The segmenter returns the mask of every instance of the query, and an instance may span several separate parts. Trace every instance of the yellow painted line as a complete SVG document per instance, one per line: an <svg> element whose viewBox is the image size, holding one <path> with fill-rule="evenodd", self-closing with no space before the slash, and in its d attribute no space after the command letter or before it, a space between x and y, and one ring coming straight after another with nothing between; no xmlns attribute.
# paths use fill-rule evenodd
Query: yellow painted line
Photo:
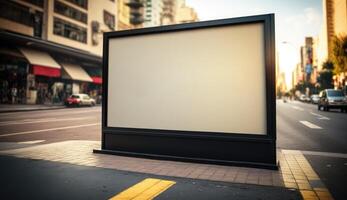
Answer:
<svg viewBox="0 0 347 200"><path fill-rule="evenodd" d="M286 187L299 189L300 192L304 200L311 200L315 199L326 200L334 200L331 194L324 184L319 187L315 188L311 185L310 181L321 181L321 180L301 151L297 150L281 150L285 157L283 161L288 165L289 169L291 169L287 172L291 174L289 176L282 174L283 180Z"/></svg>
<svg viewBox="0 0 347 200"><path fill-rule="evenodd" d="M154 198L169 188L177 182L165 180L158 179L148 178L118 194L110 199L111 200L150 200Z"/></svg>

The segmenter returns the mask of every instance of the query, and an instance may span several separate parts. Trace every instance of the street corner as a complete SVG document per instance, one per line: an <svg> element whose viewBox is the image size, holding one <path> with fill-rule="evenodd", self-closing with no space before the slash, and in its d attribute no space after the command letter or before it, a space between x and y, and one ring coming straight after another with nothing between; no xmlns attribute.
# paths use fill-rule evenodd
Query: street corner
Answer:
<svg viewBox="0 0 347 200"><path fill-rule="evenodd" d="M62 162L13 157L14 156L0 156L0 162L3 163L0 167L0 173L2 178L0 182L0 186L7 189L2 192L2 196L11 199L20 199L24 198L35 199L121 199L199 199L237 199L241 200L252 199L280 199L287 200L301 199L300 193L296 190L289 189L278 187L263 186L251 184L230 183L219 181L215 181L177 177L157 175L153 174L124 171L124 170L109 169L98 167L77 165ZM19 172L13 175L12 171Z"/></svg>

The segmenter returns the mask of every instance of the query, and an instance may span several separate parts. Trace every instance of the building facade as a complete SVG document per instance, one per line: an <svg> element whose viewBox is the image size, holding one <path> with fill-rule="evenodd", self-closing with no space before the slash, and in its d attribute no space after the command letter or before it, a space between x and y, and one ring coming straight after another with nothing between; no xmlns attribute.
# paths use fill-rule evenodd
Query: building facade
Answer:
<svg viewBox="0 0 347 200"><path fill-rule="evenodd" d="M131 23L130 25L130 7L126 4L127 2L127 0L117 0L117 26L116 30L125 30L132 29L133 27Z"/></svg>
<svg viewBox="0 0 347 200"><path fill-rule="evenodd" d="M0 68L1 74L0 79L1 103L60 103L71 93L88 93L96 99L101 93L101 81L102 65L101 61L102 51L102 33L115 30L117 7L116 2L111 0L96 1L90 0L14 0L12 1L0 1Z"/></svg>
<svg viewBox="0 0 347 200"><path fill-rule="evenodd" d="M175 19L176 23L187 23L194 22L198 21L198 16L194 9L183 4L180 8L179 6L176 12Z"/></svg>
<svg viewBox="0 0 347 200"><path fill-rule="evenodd" d="M161 16L163 9L163 1L161 0L145 0L144 7L144 27L148 27L159 26L161 25Z"/></svg>
<svg viewBox="0 0 347 200"><path fill-rule="evenodd" d="M338 36L347 35L347 0L322 0L323 4L323 22L319 36L317 48L318 48L317 59L318 71L322 70L322 66L325 61L331 60L332 56L332 49L334 36ZM334 76L334 84L335 88L344 88L347 93L347 72L343 72Z"/></svg>
<svg viewBox="0 0 347 200"><path fill-rule="evenodd" d="M129 14L130 12L129 18L129 22L132 26L134 28L141 28L143 27L144 19L144 0L129 0L125 3L129 8Z"/></svg>

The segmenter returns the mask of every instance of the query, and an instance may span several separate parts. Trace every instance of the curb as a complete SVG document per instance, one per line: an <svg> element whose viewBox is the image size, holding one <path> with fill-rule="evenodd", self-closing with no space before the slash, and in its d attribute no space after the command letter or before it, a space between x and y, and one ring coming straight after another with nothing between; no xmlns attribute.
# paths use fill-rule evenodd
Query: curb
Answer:
<svg viewBox="0 0 347 200"><path fill-rule="evenodd" d="M35 111L46 110L54 110L67 108L63 106L61 107L57 107L47 108L43 108L27 109L16 109L8 110L0 111L0 113L6 113L21 112Z"/></svg>

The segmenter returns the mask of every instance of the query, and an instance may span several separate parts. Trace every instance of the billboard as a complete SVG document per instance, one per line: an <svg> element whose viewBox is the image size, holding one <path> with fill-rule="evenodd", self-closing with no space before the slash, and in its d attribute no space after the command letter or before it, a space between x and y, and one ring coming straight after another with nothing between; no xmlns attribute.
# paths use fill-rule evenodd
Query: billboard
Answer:
<svg viewBox="0 0 347 200"><path fill-rule="evenodd" d="M210 21L105 33L104 39L103 107L102 152L163 158L176 158L197 161L208 161L220 163L243 164L272 167L276 166L275 142L276 138L275 114L274 43L274 15L263 15Z"/></svg>

